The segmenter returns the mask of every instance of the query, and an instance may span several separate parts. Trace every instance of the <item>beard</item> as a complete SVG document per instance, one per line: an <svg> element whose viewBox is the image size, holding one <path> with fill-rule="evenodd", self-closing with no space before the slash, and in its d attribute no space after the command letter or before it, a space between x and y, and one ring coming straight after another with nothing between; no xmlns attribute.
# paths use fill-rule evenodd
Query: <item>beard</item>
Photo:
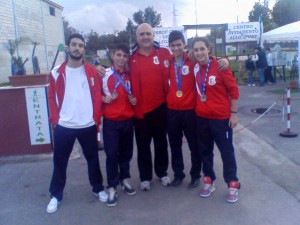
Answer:
<svg viewBox="0 0 300 225"><path fill-rule="evenodd" d="M69 56L72 60L81 60L83 56L83 54L77 56L73 55L70 51Z"/></svg>

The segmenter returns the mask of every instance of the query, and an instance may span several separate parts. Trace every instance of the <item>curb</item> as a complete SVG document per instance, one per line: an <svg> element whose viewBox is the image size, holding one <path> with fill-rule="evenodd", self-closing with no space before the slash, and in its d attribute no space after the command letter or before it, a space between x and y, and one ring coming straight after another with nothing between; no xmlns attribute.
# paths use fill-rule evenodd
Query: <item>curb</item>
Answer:
<svg viewBox="0 0 300 225"><path fill-rule="evenodd" d="M237 148L246 159L247 160L260 169L263 174L270 178L273 182L281 187L294 197L300 202L300 190L299 186L300 174L300 166L295 163L282 154L278 151L272 146L268 143L260 138L249 129L245 128L240 132L235 134L234 139L234 143ZM237 129L241 129L242 125L238 125Z"/></svg>

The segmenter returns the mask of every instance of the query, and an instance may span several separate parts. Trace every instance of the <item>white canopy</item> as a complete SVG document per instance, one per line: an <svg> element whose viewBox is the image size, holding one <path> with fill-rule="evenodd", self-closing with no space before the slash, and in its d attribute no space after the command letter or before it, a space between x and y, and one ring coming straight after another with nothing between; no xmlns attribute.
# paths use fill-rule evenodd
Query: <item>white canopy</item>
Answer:
<svg viewBox="0 0 300 225"><path fill-rule="evenodd" d="M288 41L298 41L298 61L300 58L300 21L296 21L298 22L291 23L286 25L270 31L263 34L262 37L262 43L265 41L273 43L275 42ZM298 87L300 87L300 65L298 68Z"/></svg>
<svg viewBox="0 0 300 225"><path fill-rule="evenodd" d="M262 34L262 42L266 41L269 42L288 41L294 40L296 41L300 40L300 21L299 21L292 23L278 28Z"/></svg>

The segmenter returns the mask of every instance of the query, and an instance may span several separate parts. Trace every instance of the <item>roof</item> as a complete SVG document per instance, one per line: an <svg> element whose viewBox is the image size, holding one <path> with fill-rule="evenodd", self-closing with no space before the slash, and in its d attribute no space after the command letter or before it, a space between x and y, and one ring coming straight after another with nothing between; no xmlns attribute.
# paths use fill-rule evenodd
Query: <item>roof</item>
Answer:
<svg viewBox="0 0 300 225"><path fill-rule="evenodd" d="M296 21L298 22L291 23L286 25L270 31L263 34L262 37L262 41L266 40L267 42L286 41L300 40L300 21Z"/></svg>
<svg viewBox="0 0 300 225"><path fill-rule="evenodd" d="M53 6L55 6L55 7L60 9L63 10L63 8L60 4L59 6L58 4L53 2L49 0L41 0Z"/></svg>

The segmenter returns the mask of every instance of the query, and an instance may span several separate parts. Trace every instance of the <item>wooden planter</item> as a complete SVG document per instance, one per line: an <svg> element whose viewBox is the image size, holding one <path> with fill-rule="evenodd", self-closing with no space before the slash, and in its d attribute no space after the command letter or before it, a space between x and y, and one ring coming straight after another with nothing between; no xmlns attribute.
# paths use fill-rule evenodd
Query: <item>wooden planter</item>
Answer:
<svg viewBox="0 0 300 225"><path fill-rule="evenodd" d="M8 77L11 84L14 87L29 86L44 85L48 84L48 74L39 74L35 75L18 75L10 76Z"/></svg>

